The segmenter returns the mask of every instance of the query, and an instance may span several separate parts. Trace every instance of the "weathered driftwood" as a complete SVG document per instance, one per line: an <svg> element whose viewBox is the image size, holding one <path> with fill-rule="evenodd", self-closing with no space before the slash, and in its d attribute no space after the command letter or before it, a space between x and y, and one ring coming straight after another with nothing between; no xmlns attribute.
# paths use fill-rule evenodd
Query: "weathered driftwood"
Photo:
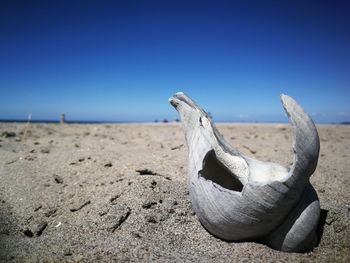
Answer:
<svg viewBox="0 0 350 263"><path fill-rule="evenodd" d="M188 184L192 205L200 221L209 232L222 239L232 241L254 240L261 241L273 248L278 250L294 252L309 250L313 248L317 242L316 229L318 225L320 213L320 207L317 195L309 180L317 165L319 150L319 137L315 126L312 120L292 98L286 95L281 95L282 103L291 123L294 136L293 148L295 153L293 163L290 170L276 163L260 161L244 155L227 143L217 129L207 113L185 94L179 92L170 98L170 102L180 114L189 152L188 173L189 178Z"/></svg>

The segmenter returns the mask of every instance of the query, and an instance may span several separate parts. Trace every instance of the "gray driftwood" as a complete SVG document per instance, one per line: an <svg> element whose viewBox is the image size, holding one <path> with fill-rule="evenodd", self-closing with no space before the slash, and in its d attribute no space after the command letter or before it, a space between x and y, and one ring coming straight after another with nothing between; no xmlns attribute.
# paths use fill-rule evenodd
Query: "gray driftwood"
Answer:
<svg viewBox="0 0 350 263"><path fill-rule="evenodd" d="M261 241L275 249L292 252L311 250L317 242L316 229L318 225L320 213L320 207L317 195L309 180L317 165L319 150L319 138L315 125L307 113L290 97L286 95L281 95L281 101L291 123L294 137L293 149L295 154L292 166L288 169L276 163L260 161L244 155L227 143L219 132L206 112L202 109L191 99L183 93L178 93L170 98L170 102L180 114L189 152L188 171L188 186L193 207L200 221L209 232L222 239L230 241L256 240Z"/></svg>

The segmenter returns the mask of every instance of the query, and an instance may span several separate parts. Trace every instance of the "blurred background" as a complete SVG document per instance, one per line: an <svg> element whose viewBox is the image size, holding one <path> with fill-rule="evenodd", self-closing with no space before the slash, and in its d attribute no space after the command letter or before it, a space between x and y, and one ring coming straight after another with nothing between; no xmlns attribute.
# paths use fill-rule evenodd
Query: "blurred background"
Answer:
<svg viewBox="0 0 350 263"><path fill-rule="evenodd" d="M59 120L60 113L65 113L68 121L117 121L148 122L177 119L177 112L168 104L168 98L178 91L183 91L193 98L211 114L217 122L287 122L278 94L284 93L293 96L318 123L338 123L350 120L350 7L349 1L202 1L89 1L34 1L1 0L0 8L0 120L26 120L30 114L33 120Z"/></svg>

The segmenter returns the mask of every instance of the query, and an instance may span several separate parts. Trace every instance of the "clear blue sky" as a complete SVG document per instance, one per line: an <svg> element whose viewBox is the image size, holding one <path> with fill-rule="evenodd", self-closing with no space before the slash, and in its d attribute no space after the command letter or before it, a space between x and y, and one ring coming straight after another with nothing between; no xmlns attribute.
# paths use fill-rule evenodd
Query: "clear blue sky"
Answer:
<svg viewBox="0 0 350 263"><path fill-rule="evenodd" d="M202 1L51 1L32 1L0 0L0 119L26 119L30 112L33 119L57 119L63 111L70 120L150 121L166 118L171 120L177 117L177 113L168 103L168 98L177 91L188 93L219 121L287 121L279 100L279 93L291 95L319 122L350 121L350 5L348 1Z"/></svg>

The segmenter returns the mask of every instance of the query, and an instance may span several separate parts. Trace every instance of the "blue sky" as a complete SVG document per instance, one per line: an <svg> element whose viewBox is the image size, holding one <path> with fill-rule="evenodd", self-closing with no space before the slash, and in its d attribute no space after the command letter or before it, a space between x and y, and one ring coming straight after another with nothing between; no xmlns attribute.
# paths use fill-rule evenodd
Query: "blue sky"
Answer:
<svg viewBox="0 0 350 263"><path fill-rule="evenodd" d="M310 113L316 122L350 121L350 7L347 1L162 1L10 1L1 0L0 8L0 119L26 119L30 113L33 119L58 119L60 114L64 112L69 120L130 121L148 121L177 118L177 113L168 103L168 98L177 91L183 91L192 97L219 121L287 121L279 100L279 93L291 95Z"/></svg>

